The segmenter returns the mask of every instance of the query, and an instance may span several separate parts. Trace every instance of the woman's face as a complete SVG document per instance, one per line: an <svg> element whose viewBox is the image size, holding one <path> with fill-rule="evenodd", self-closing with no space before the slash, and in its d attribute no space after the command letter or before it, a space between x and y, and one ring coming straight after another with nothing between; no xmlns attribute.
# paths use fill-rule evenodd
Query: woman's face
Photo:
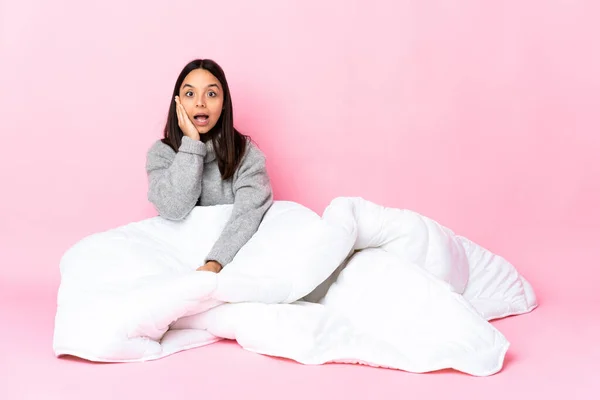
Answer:
<svg viewBox="0 0 600 400"><path fill-rule="evenodd" d="M186 76L179 91L179 98L188 116L197 129L200 134L204 134L210 131L217 123L221 115L223 107L223 92L221 84L216 77L206 70L202 69L195 69Z"/></svg>

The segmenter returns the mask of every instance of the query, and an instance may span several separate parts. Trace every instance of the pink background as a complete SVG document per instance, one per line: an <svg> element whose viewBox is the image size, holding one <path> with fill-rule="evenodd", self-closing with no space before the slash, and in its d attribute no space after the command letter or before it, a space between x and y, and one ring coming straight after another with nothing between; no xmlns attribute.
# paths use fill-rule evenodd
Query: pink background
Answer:
<svg viewBox="0 0 600 400"><path fill-rule="evenodd" d="M336 196L359 196L384 205L419 211L509 259L533 284L543 304L557 304L569 315L565 300L598 305L599 297L592 293L600 278L596 252L600 222L600 117L599 1L439 1L281 1L277 0L227 1L82 1L0 0L0 131L3 152L0 161L0 247L0 289L17 299L31 299L26 289L46 293L42 327L51 335L51 313L59 280L58 263L63 252L82 236L156 215L146 198L145 155L150 144L160 137L174 81L187 60L212 57L224 67L233 93L237 128L252 136L266 153L277 199L298 201L319 212ZM11 319L20 313L5 307ZM49 352L49 338L39 351Z"/></svg>

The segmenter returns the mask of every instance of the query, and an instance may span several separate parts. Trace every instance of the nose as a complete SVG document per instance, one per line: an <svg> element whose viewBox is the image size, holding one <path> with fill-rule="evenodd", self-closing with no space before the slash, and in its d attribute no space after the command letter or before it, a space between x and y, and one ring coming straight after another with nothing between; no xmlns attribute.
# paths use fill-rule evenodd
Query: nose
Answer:
<svg viewBox="0 0 600 400"><path fill-rule="evenodd" d="M201 107L202 108L206 107L203 97L199 97L197 101L196 102L195 106L197 107Z"/></svg>

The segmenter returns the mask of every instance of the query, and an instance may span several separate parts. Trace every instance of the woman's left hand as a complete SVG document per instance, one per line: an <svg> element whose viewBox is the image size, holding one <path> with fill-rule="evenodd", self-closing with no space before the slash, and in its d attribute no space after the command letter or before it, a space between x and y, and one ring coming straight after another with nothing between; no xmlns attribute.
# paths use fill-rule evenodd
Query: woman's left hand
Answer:
<svg viewBox="0 0 600 400"><path fill-rule="evenodd" d="M209 261L204 265L199 267L196 271L207 271L216 273L220 272L222 268L221 264L216 261Z"/></svg>

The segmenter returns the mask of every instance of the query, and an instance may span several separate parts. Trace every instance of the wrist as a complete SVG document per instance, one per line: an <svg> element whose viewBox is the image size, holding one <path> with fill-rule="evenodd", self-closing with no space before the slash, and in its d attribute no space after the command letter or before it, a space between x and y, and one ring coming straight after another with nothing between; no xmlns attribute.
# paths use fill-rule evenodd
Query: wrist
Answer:
<svg viewBox="0 0 600 400"><path fill-rule="evenodd" d="M184 133L184 136L196 141L200 140L200 135L198 134Z"/></svg>
<svg viewBox="0 0 600 400"><path fill-rule="evenodd" d="M223 267L222 266L220 263L214 260L210 260L206 262L206 265L211 267L217 271L217 272L221 271Z"/></svg>
<svg viewBox="0 0 600 400"><path fill-rule="evenodd" d="M186 135L185 134L182 138L181 144L178 151L194 154L196 154L201 156L205 156L207 152L206 145L200 141L192 138Z"/></svg>

